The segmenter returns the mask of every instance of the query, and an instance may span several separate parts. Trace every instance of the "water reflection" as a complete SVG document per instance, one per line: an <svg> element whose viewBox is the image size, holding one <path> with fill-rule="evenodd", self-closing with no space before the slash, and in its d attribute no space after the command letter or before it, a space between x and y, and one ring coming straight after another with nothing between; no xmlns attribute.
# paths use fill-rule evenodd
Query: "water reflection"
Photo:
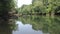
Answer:
<svg viewBox="0 0 60 34"><path fill-rule="evenodd" d="M60 34L60 16L38 16L34 15L36 16L25 16L19 17L19 20L17 22L16 20L12 18L7 20L8 21L0 20L1 23L0 24L0 34ZM17 25L18 23L18 27Z"/></svg>
<svg viewBox="0 0 60 34"><path fill-rule="evenodd" d="M27 25L28 28L30 26L30 28L27 29L30 30L30 28L32 28L32 30L34 30L34 31L40 31L40 33L39 34L41 34L42 33L42 34L60 34L60 16L57 17L57 16L24 16L19 18L19 21L21 21L24 24L25 27ZM38 32L34 32L34 34L38 34ZM30 25L27 25L27 24L30 24ZM21 28L21 25L20 25ZM23 27L23 26L22 26ZM24 28L23 29L24 29ZM26 30L25 31L26 31ZM24 32L23 33L24 33ZM31 32L32 33L32 32ZM43 33L42 33L43 32Z"/></svg>
<svg viewBox="0 0 60 34"><path fill-rule="evenodd" d="M12 31L15 30L16 30L16 26L18 25L15 24L0 24L0 34L12 34Z"/></svg>
<svg viewBox="0 0 60 34"><path fill-rule="evenodd" d="M32 25L28 24L24 24L20 21L17 21L18 26L18 30L17 31L13 31L13 34L42 34L42 31L36 31L32 29Z"/></svg>
<svg viewBox="0 0 60 34"><path fill-rule="evenodd" d="M0 34L12 34L14 30L15 31L17 28L16 20L12 18L8 19L6 19L6 20L1 18L0 21Z"/></svg>

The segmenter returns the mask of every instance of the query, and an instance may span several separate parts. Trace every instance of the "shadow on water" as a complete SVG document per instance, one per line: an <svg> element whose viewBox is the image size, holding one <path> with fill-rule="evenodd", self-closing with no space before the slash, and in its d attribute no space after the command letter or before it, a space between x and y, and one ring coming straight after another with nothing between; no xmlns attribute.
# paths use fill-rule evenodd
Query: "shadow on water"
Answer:
<svg viewBox="0 0 60 34"><path fill-rule="evenodd" d="M14 18L10 18L5 20L5 19L0 18L0 34L12 34L15 29L16 31L17 27L16 21L17 17L16 19Z"/></svg>
<svg viewBox="0 0 60 34"><path fill-rule="evenodd" d="M0 34L12 34L14 30L18 29L17 28L17 24L0 24Z"/></svg>
<svg viewBox="0 0 60 34"><path fill-rule="evenodd" d="M12 34L12 31L14 30L13 27L15 26L7 25L0 25L0 34Z"/></svg>
<svg viewBox="0 0 60 34"><path fill-rule="evenodd" d="M43 33L44 34L60 34L60 16L38 16L34 15L36 16L23 16L19 18L19 22L20 21L24 24L28 24L32 25L32 29L36 31L42 31Z"/></svg>

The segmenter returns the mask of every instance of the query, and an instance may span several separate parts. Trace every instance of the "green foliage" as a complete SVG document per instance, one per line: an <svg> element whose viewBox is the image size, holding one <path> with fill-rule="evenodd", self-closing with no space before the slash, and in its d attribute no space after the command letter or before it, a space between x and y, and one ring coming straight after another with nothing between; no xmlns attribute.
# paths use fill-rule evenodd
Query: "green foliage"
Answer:
<svg viewBox="0 0 60 34"><path fill-rule="evenodd" d="M60 7L60 0L33 0L32 3L33 4L27 5L23 5L19 10L20 13L30 14L34 14L47 13L51 13L49 14L55 13L55 9L56 10L59 5ZM60 10L60 9L59 8L59 10Z"/></svg>
<svg viewBox="0 0 60 34"><path fill-rule="evenodd" d="M5 12L10 10L15 9L16 3L16 1L14 0L0 0L0 12L2 12L6 11ZM4 10L5 11L3 11L3 10Z"/></svg>
<svg viewBox="0 0 60 34"><path fill-rule="evenodd" d="M9 21L7 20L10 19L12 16L13 15L15 14L15 10L16 8L15 9L16 5L16 0L0 0L0 16L1 20L5 21ZM10 18L10 16L11 16L11 17ZM2 23L2 22L1 21L1 23ZM13 13L14 13L14 14L13 14Z"/></svg>

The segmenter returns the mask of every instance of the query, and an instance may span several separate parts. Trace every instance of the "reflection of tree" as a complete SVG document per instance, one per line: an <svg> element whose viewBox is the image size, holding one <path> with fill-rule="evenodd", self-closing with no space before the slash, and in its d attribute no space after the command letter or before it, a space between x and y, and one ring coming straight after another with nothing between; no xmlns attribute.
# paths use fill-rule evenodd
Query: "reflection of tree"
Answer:
<svg viewBox="0 0 60 34"><path fill-rule="evenodd" d="M3 20L5 21L0 20L1 24L0 22L0 34L12 34L12 31L15 30L16 30L17 26L15 22L15 19L8 19L7 21Z"/></svg>
<svg viewBox="0 0 60 34"><path fill-rule="evenodd" d="M10 26L6 25L0 25L0 34L12 34L12 28L11 30Z"/></svg>
<svg viewBox="0 0 60 34"><path fill-rule="evenodd" d="M16 23L15 25L13 24L3 24L1 25L0 26L0 34L12 34L12 32L16 27Z"/></svg>
<svg viewBox="0 0 60 34"><path fill-rule="evenodd" d="M0 34L12 34L12 31L15 29L16 25L14 28L14 25L4 24L6 25L2 24L4 25L0 25Z"/></svg>
<svg viewBox="0 0 60 34"><path fill-rule="evenodd" d="M60 34L60 17L54 16L56 17L47 16L49 17L45 16L27 16L29 17L25 16L24 17L20 17L20 19L18 20L22 21L23 24L31 24L33 29L36 30L41 30L45 33L56 34Z"/></svg>

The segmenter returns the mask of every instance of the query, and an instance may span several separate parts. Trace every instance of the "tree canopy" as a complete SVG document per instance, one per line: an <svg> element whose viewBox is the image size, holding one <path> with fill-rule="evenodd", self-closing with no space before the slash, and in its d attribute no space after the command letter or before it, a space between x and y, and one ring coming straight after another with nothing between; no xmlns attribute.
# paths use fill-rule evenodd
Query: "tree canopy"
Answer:
<svg viewBox="0 0 60 34"><path fill-rule="evenodd" d="M39 14L41 13L44 14L44 13L48 14L49 13L49 14L52 14L53 13L55 14L57 12L57 13L60 13L59 11L60 9L57 8L60 6L60 0L34 0L32 1L32 4L29 5L23 5L21 8L19 8L19 12L21 13L21 12L25 14ZM57 10L56 9L57 9ZM56 11L55 11L56 10ZM58 11L57 11L58 10Z"/></svg>

